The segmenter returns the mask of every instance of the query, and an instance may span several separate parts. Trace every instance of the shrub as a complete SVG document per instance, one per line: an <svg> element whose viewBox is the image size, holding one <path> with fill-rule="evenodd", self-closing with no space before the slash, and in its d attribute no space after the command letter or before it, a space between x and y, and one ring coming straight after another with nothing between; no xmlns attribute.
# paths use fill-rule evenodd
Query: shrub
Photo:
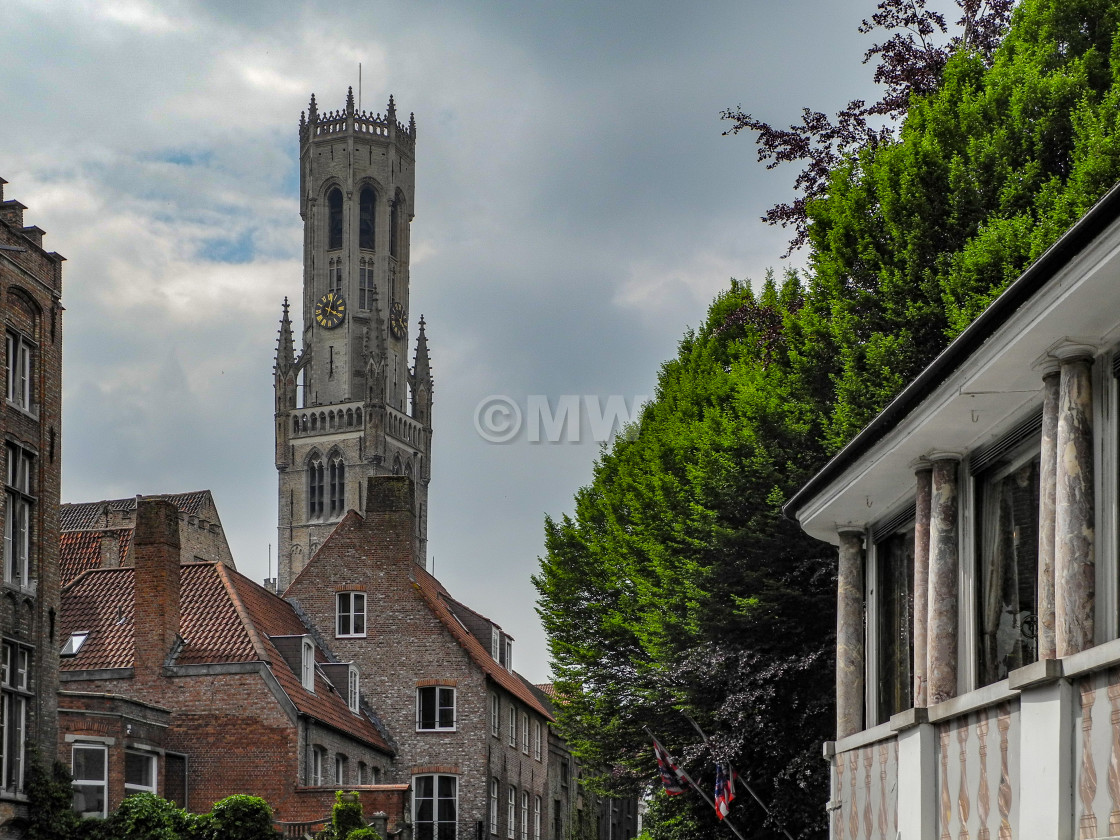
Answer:
<svg viewBox="0 0 1120 840"><path fill-rule="evenodd" d="M368 827L352 830L346 837L346 840L384 840L381 836L375 829Z"/></svg>
<svg viewBox="0 0 1120 840"><path fill-rule="evenodd" d="M37 756L32 756L28 768L27 791L29 802L29 814L26 824L26 840L58 840L75 836L80 820L72 809L73 793L69 771L62 762L54 762L50 771L46 770Z"/></svg>
<svg viewBox="0 0 1120 840"><path fill-rule="evenodd" d="M207 829L209 836L223 840L273 840L277 835L272 826L272 810L266 801L259 797L240 794L227 797L214 804L209 816Z"/></svg>
<svg viewBox="0 0 1120 840"><path fill-rule="evenodd" d="M119 840L180 840L189 820L185 813L172 803L153 794L145 792L131 795L125 798L118 809L107 820L107 826L110 830L109 834Z"/></svg>
<svg viewBox="0 0 1120 840"><path fill-rule="evenodd" d="M332 826L337 838L348 838L352 831L365 827L361 804L355 793L345 793L341 791L336 791L336 803L332 809ZM344 801L343 796L353 797L354 801Z"/></svg>

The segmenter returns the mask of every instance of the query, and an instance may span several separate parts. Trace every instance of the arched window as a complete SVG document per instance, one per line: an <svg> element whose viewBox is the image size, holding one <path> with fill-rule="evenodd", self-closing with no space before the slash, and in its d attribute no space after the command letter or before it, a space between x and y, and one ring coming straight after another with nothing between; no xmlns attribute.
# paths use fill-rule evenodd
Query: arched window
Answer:
<svg viewBox="0 0 1120 840"><path fill-rule="evenodd" d="M402 475L402 465L399 456L395 456L393 464L393 475Z"/></svg>
<svg viewBox="0 0 1120 840"><path fill-rule="evenodd" d="M346 410L346 423L347 427L352 427L354 424L354 413L352 408Z"/></svg>
<svg viewBox="0 0 1120 840"><path fill-rule="evenodd" d="M334 517L343 513L345 509L345 467L340 454L336 453L330 458L329 469L329 483L330 501L329 506L330 516Z"/></svg>
<svg viewBox="0 0 1120 840"><path fill-rule="evenodd" d="M399 234L400 199L392 203L390 209L389 251L391 256L396 257L399 252L399 244L398 240Z"/></svg>
<svg viewBox="0 0 1120 840"><path fill-rule="evenodd" d="M359 221L359 248L373 250L375 246L375 208L376 192L370 187L366 187L361 190L359 201L360 216Z"/></svg>
<svg viewBox="0 0 1120 840"><path fill-rule="evenodd" d="M317 455L313 455L308 465L308 510L309 518L319 517L323 516L324 502L324 470L321 458Z"/></svg>
<svg viewBox="0 0 1120 840"><path fill-rule="evenodd" d="M409 478L413 478L413 467L410 459L405 465L405 473Z"/></svg>
<svg viewBox="0 0 1120 840"><path fill-rule="evenodd" d="M318 427L318 415L313 413L311 416L311 423L310 427L312 431L317 431Z"/></svg>
<svg viewBox="0 0 1120 840"><path fill-rule="evenodd" d="M328 212L328 248L335 249L342 247L343 233L343 200L342 191L336 187L331 189L327 196Z"/></svg>
<svg viewBox="0 0 1120 840"><path fill-rule="evenodd" d="M362 425L362 412L361 408L357 408L355 412L355 421L358 425Z"/></svg>
<svg viewBox="0 0 1120 840"><path fill-rule="evenodd" d="M299 417L293 417L293 433L298 434L300 430Z"/></svg>

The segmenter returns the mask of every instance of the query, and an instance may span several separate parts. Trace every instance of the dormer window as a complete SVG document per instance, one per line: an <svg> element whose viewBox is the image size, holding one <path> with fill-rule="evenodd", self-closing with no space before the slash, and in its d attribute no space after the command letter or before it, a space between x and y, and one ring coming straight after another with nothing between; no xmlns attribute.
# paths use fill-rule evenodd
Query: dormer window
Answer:
<svg viewBox="0 0 1120 840"><path fill-rule="evenodd" d="M301 683L303 687L309 691L314 691L315 666L315 648L310 639L305 638L302 643L301 666Z"/></svg>
<svg viewBox="0 0 1120 840"><path fill-rule="evenodd" d="M513 672L512 661L512 639L508 637L504 637L504 662L502 663L508 671Z"/></svg>
<svg viewBox="0 0 1120 840"><path fill-rule="evenodd" d="M360 693L359 674L358 670L354 665L350 665L348 675L348 705L351 711L356 713L359 711Z"/></svg>

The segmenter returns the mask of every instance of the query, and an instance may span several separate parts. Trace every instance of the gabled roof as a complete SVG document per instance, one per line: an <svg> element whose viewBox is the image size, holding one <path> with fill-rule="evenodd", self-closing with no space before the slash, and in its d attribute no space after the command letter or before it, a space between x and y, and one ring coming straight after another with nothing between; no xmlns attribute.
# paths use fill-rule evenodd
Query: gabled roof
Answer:
<svg viewBox="0 0 1120 840"><path fill-rule="evenodd" d="M450 604L456 603L438 580L414 563L410 578L426 604L472 659L492 680L531 708L551 721L552 715L515 673L511 673L496 662L473 634L455 617Z"/></svg>
<svg viewBox="0 0 1120 840"><path fill-rule="evenodd" d="M59 527L62 532L106 528L108 512L136 511L136 496L122 499L60 504ZM176 494L167 494L163 496L174 504L182 514L196 516L207 507L214 508L214 503L209 489Z"/></svg>
<svg viewBox="0 0 1120 840"><path fill-rule="evenodd" d="M388 753L393 751L368 715L351 713L343 695L317 670L314 693L307 691L268 637L307 634L307 629L290 604L242 575L217 562L181 564L180 569L180 635L185 641L174 665L189 665L262 662L268 665L282 689L299 712ZM90 634L77 656L62 659L62 672L132 667L134 663L133 628L134 598L134 567L88 570L63 590L61 602L61 637L64 641L74 632L85 631ZM328 662L326 654L317 647L317 661Z"/></svg>

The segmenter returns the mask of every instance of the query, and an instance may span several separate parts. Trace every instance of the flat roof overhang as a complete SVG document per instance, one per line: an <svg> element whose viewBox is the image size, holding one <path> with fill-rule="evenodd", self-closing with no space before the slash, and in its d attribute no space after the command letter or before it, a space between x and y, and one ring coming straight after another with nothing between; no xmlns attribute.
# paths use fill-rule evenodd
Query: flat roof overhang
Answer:
<svg viewBox="0 0 1120 840"><path fill-rule="evenodd" d="M866 427L789 500L782 510L813 537L836 544L838 525L874 523L897 510L915 493L914 461L936 451L966 453L988 443L1041 405L1042 374L1039 367L1051 349L1067 341L1089 344L1101 351L1120 341L1120 188L1117 184L995 300L992 304Z"/></svg>

